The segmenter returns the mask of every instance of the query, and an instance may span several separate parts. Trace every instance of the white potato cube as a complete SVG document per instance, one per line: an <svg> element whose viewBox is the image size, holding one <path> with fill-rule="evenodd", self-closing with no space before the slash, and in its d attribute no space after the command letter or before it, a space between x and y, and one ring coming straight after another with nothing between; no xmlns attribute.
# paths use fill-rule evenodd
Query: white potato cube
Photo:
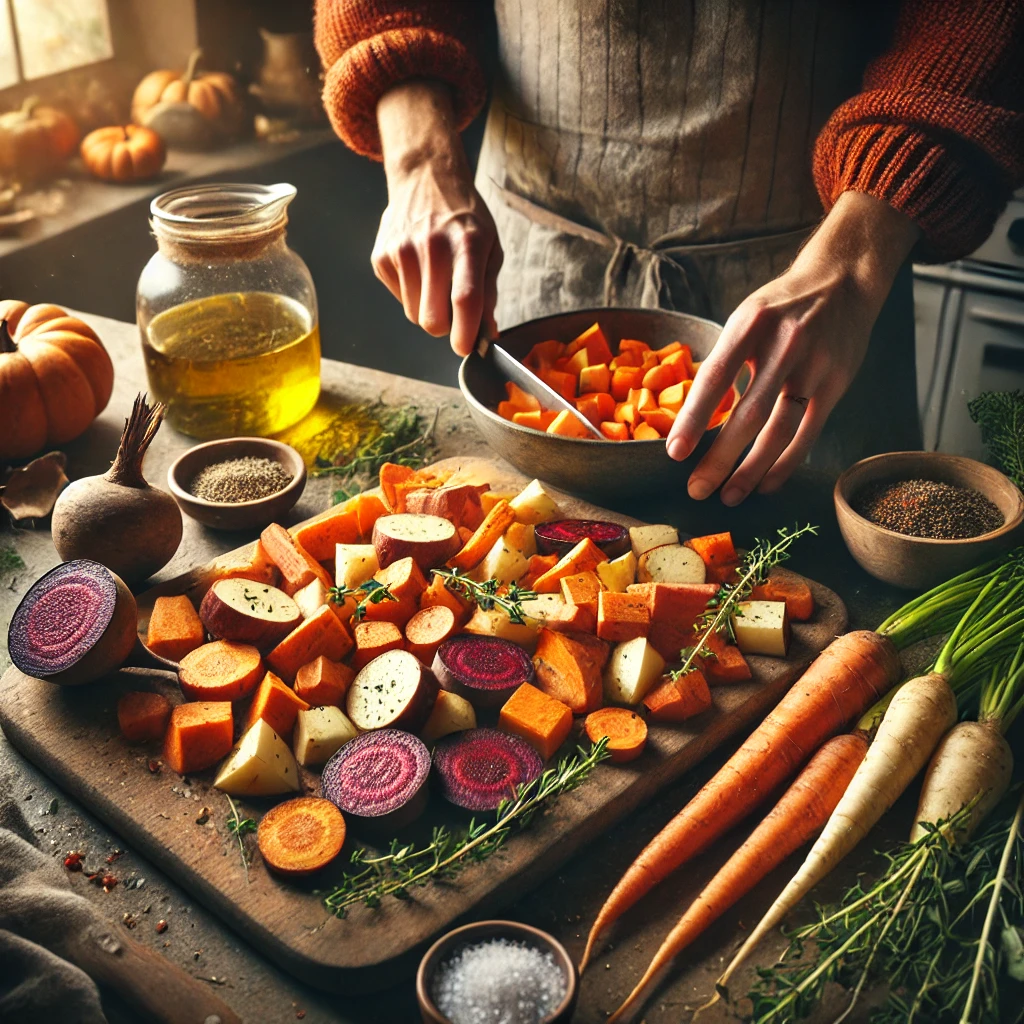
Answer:
<svg viewBox="0 0 1024 1024"><path fill-rule="evenodd" d="M790 628L785 601L773 601L755 600L738 603L732 619L732 625L737 645L744 654L760 654L786 657L790 638Z"/></svg>
<svg viewBox="0 0 1024 1024"><path fill-rule="evenodd" d="M556 502L544 489L539 480L535 479L509 502L519 522L528 525L532 525L560 518L562 514Z"/></svg>
<svg viewBox="0 0 1024 1024"><path fill-rule="evenodd" d="M524 557L528 559L537 553L537 549L535 537L535 527L532 525L526 525L520 524L520 529L517 531L522 541L518 544L510 544L510 546L517 548Z"/></svg>
<svg viewBox="0 0 1024 1024"><path fill-rule="evenodd" d="M631 550L612 560L598 564L596 568L597 575L606 589L613 592L626 592L628 586L636 582L637 564L637 558Z"/></svg>
<svg viewBox="0 0 1024 1024"><path fill-rule="evenodd" d="M430 744L446 735L476 728L477 722L475 711L471 703L463 697L450 691L441 689L438 694L432 711L419 736L424 742Z"/></svg>
<svg viewBox="0 0 1024 1024"><path fill-rule="evenodd" d="M700 556L693 549L677 544L670 544L651 549L641 556L638 563L638 582L643 583L652 582L682 584L703 584L706 579L706 566Z"/></svg>
<svg viewBox="0 0 1024 1024"><path fill-rule="evenodd" d="M321 706L298 711L293 741L293 748L296 759L300 765L307 766L325 764L341 746L358 735L358 731L341 709L335 706Z"/></svg>
<svg viewBox="0 0 1024 1024"><path fill-rule="evenodd" d="M665 668L665 661L643 636L619 644L613 649L604 672L604 695L607 702L616 704L637 705L661 679Z"/></svg>
<svg viewBox="0 0 1024 1024"><path fill-rule="evenodd" d="M336 544L336 583L338 587L353 589L358 587L374 576L379 570L378 556L373 544Z"/></svg>
<svg viewBox="0 0 1024 1024"><path fill-rule="evenodd" d="M294 756L286 743L261 717L242 736L238 743L222 765L214 782L214 787L232 795L245 796L258 796L279 795L299 790L298 770Z"/></svg>
<svg viewBox="0 0 1024 1024"><path fill-rule="evenodd" d="M646 552L654 548L666 545L674 545L679 543L678 531L674 527L667 525L642 525L635 527L630 527L629 532L633 554L639 559Z"/></svg>
<svg viewBox="0 0 1024 1024"><path fill-rule="evenodd" d="M513 583L525 574L528 567L526 557L517 549L510 546L503 535L498 539L472 574L473 578L482 581L496 579L503 583Z"/></svg>
<svg viewBox="0 0 1024 1024"><path fill-rule="evenodd" d="M562 593L539 594L537 598L522 601L521 605L528 625L535 629L543 627L551 619L565 618L566 603Z"/></svg>
<svg viewBox="0 0 1024 1024"><path fill-rule="evenodd" d="M307 619L313 616L323 605L328 603L327 589L321 579L317 577L311 583L297 591L291 598L298 607L303 619Z"/></svg>

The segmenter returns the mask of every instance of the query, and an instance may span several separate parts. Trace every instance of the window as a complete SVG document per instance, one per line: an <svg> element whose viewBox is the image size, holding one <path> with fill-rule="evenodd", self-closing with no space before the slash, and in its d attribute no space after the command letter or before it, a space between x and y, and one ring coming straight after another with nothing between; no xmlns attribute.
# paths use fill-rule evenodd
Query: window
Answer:
<svg viewBox="0 0 1024 1024"><path fill-rule="evenodd" d="M106 60L114 55L106 0L0 0L0 88L41 78Z"/></svg>

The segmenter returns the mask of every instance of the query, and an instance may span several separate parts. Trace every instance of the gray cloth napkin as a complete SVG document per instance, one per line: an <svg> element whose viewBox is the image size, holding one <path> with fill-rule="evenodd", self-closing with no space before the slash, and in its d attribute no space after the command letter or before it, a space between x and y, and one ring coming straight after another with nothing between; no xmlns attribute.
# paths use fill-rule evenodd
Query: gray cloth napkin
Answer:
<svg viewBox="0 0 1024 1024"><path fill-rule="evenodd" d="M85 899L73 893L59 858L46 857L34 844L34 837L17 804L9 800L0 802L0 1020L8 1024L107 1024L95 983L71 961L74 941L90 926L102 923L102 918Z"/></svg>

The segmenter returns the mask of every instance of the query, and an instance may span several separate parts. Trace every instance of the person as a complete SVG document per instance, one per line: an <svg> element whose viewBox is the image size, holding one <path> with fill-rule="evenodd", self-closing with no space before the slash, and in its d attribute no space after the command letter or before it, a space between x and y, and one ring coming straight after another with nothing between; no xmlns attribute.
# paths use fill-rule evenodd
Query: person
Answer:
<svg viewBox="0 0 1024 1024"><path fill-rule="evenodd" d="M945 261L965 255L982 243L1024 172L1024 0L906 0L899 4L829 0L557 0L494 0L498 37L497 69L475 182L459 135L484 105L488 84L479 54L481 3L462 0L316 0L315 37L325 70L324 103L336 132L354 151L383 162L389 194L371 259L377 276L403 304L408 318L466 355L482 332L558 311L602 305L662 306L726 322L666 441L671 458L687 458L744 361L753 368L753 383L687 481L690 496L703 499L719 488L727 506L778 488L804 459L834 474L868 453L919 446L910 260Z"/></svg>

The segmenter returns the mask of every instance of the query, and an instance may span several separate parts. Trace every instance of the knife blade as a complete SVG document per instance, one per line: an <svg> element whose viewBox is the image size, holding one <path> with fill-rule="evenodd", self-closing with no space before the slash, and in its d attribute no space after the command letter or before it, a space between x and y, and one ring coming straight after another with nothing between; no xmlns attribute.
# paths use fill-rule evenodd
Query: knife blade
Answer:
<svg viewBox="0 0 1024 1024"><path fill-rule="evenodd" d="M496 366L503 376L537 399L543 409L559 412L566 411L578 420L593 437L600 440L607 440L598 428L577 410L574 405L565 399L495 341L482 340L478 347L478 351L483 358L492 358Z"/></svg>

